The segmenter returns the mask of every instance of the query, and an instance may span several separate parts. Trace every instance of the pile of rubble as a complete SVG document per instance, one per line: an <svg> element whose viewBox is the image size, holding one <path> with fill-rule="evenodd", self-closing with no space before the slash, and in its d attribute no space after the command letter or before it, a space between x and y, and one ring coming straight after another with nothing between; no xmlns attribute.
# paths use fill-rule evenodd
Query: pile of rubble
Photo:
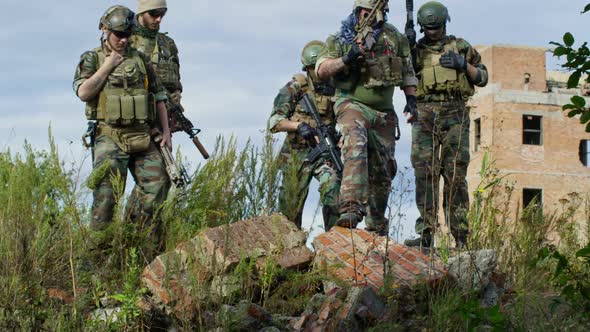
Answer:
<svg viewBox="0 0 590 332"><path fill-rule="evenodd" d="M400 294L425 285L433 289L451 281L466 292L479 292L482 296L482 306L494 306L503 292L502 285L495 271L498 257L494 251L467 252L452 258L445 265L433 255L428 256L416 249L407 247L387 238L362 230L337 227L315 238L312 252L306 245L306 235L281 215L260 217L206 230L188 242L182 243L173 251L157 257L142 273L142 283L152 294L141 302L141 306L144 310L165 315L170 323L177 319L188 321L198 319L206 330L222 330L230 316L233 331L360 331L377 324L395 320L387 306L387 300L378 296L387 290L397 290ZM252 294L258 292L259 280L270 265L287 270L305 270L312 266L326 275L322 292L312 297L304 311L297 318L274 315L256 304L238 300L245 287L252 287ZM204 301L215 304L216 312L202 312Z"/></svg>

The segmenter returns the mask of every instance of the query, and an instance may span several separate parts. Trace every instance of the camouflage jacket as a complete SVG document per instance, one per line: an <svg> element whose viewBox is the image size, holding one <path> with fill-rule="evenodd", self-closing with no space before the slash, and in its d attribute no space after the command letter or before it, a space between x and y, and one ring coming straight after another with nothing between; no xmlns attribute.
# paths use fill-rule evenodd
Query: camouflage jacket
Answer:
<svg viewBox="0 0 590 332"><path fill-rule="evenodd" d="M364 62L360 64L360 68L348 68L334 76L335 83L341 81L349 82L347 87L337 85L336 98L349 98L360 102L378 110L389 111L393 110L393 95L395 86L405 87L410 86L416 86L418 82L412 65L411 50L407 38L393 26L389 24L385 24L382 32L378 37L374 48L367 55ZM340 39L338 33L328 37L325 47L319 57L316 66L316 71L325 60L341 58L349 52L352 46L347 44ZM377 74L380 78L373 75L374 71L370 64L384 64Z"/></svg>
<svg viewBox="0 0 590 332"><path fill-rule="evenodd" d="M268 121L268 129L273 133L277 132L276 127L278 123L284 120L288 120L308 123L313 127L317 127L317 125L311 116L305 113L299 103L300 98L308 91L305 74L296 74L285 86L280 89L278 94L275 99L273 109L270 117ZM330 93L324 94L317 92L321 88L317 88L316 92L313 94L316 107L322 121L322 125L327 125L335 128L335 121L333 109L333 94ZM306 141L294 132L288 133L286 142L292 145L294 149L307 147Z"/></svg>
<svg viewBox="0 0 590 332"><path fill-rule="evenodd" d="M80 85L95 74L99 67L99 59L96 51L87 51L82 54L79 62L76 68L73 84L73 89L77 96ZM164 88L158 78L149 58L145 54L138 52L139 56L143 59L147 71L148 87L148 91L154 94L157 101L164 101L167 99ZM126 51L126 55L133 51L129 46Z"/></svg>
<svg viewBox="0 0 590 332"><path fill-rule="evenodd" d="M181 83L180 70L179 52L174 40L165 33L146 31L146 29L140 27L136 33L131 38L131 42L132 46L150 57L158 76L162 83L169 93L179 90L182 91L183 88Z"/></svg>

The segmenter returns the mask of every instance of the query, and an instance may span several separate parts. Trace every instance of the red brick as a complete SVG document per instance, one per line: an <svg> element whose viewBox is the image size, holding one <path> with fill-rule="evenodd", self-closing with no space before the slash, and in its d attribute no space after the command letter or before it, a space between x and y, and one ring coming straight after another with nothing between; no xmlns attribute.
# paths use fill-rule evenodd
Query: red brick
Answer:
<svg viewBox="0 0 590 332"><path fill-rule="evenodd" d="M315 249L319 249L323 248L323 246L330 246L334 244L334 243L327 235L326 237L324 233L323 235L318 236L318 238L316 238L317 242L322 246L319 246L320 247Z"/></svg>
<svg viewBox="0 0 590 332"><path fill-rule="evenodd" d="M376 238L367 232L362 230L359 230L356 234L364 240L368 242L373 242L375 239Z"/></svg>
<svg viewBox="0 0 590 332"><path fill-rule="evenodd" d="M406 269L408 271L414 274L415 275L419 275L423 272L421 270L415 267L415 266L408 262L403 259L399 259L396 263L400 265Z"/></svg>

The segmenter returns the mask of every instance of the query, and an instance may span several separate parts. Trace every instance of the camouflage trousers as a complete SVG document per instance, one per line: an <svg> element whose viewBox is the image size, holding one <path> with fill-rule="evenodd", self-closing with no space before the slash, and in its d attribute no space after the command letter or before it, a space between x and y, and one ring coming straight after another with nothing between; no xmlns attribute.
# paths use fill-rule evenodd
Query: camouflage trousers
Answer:
<svg viewBox="0 0 590 332"><path fill-rule="evenodd" d="M155 218L156 211L165 200L170 187L170 183L163 160L154 142L150 143L149 149L145 152L130 154L123 152L119 146L108 135L98 135L94 149L93 173L102 168L106 169L93 191L92 219L91 228L96 231L102 231L112 222L117 198L113 181L118 174L121 178L121 193L123 192L128 168L136 183L128 200L125 210L125 218L136 223L140 231L150 229L151 236L154 243L161 244L163 232L160 219ZM104 166L106 162L108 166Z"/></svg>
<svg viewBox="0 0 590 332"><path fill-rule="evenodd" d="M437 225L437 221L439 202L439 189L440 177L444 178L443 197L443 207L446 221L454 236L467 231L467 222L466 215L469 205L469 199L466 179L467 169L470 160L469 141L469 110L463 102L435 102L431 103L418 103L419 114L418 122L413 124L412 133L412 144L411 161L415 172L416 202L421 217L416 223L416 231L419 235L425 230L433 230Z"/></svg>
<svg viewBox="0 0 590 332"><path fill-rule="evenodd" d="M340 175L329 165L321 158L312 163L305 162L305 159L310 152L310 148L293 148L287 141L282 148L280 157L282 180L281 189L279 195L279 209L287 218L295 223L299 229L302 224L302 217L304 206L308 193L311 180L315 178L319 183L320 202L322 206L322 211L324 227L327 232L336 222L339 216L338 209L338 197L340 189Z"/></svg>
<svg viewBox="0 0 590 332"><path fill-rule="evenodd" d="M342 99L335 102L337 122L341 129L342 137L340 141L344 166L340 195L340 213L352 213L366 215L365 223L370 231L385 232L389 222L385 217L385 213L391 188L391 182L395 175L396 165L394 157L395 141L396 115L393 110L389 112L380 112L365 105L348 99Z"/></svg>

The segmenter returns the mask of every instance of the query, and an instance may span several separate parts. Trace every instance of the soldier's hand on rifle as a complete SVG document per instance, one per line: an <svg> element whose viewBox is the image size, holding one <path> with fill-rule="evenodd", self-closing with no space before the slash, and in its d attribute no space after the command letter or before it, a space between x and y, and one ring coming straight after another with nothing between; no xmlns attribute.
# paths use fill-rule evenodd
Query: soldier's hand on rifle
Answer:
<svg viewBox="0 0 590 332"><path fill-rule="evenodd" d="M406 105L403 112L406 117L407 121L407 123L413 123L417 121L418 120L418 116L417 101L416 96L412 95L406 95Z"/></svg>
<svg viewBox="0 0 590 332"><path fill-rule="evenodd" d="M457 53L452 51L448 51L442 55L439 61L442 67L453 69L463 72L467 71L467 62L465 58L461 55Z"/></svg>
<svg viewBox="0 0 590 332"><path fill-rule="evenodd" d="M175 104L180 104L182 96L181 95L181 91L179 90L177 90L170 94L171 101Z"/></svg>
<svg viewBox="0 0 590 332"><path fill-rule="evenodd" d="M356 65L360 63L362 60L364 56L364 50L355 42L353 42L352 46L348 53L343 56L342 59L345 65L350 66Z"/></svg>
<svg viewBox="0 0 590 332"><path fill-rule="evenodd" d="M172 145L171 134L169 130L162 132L162 139L160 143L160 147L163 148L167 147L171 152L172 150Z"/></svg>
<svg viewBox="0 0 590 332"><path fill-rule="evenodd" d="M112 70L122 63L124 59L119 53L115 52L111 52L108 56L105 57L105 60L103 65Z"/></svg>
<svg viewBox="0 0 590 332"><path fill-rule="evenodd" d="M313 142L317 142L316 139L316 133L315 129L308 124L304 122L303 122L298 125L298 126L296 131L299 136L303 137L306 141L311 143Z"/></svg>

